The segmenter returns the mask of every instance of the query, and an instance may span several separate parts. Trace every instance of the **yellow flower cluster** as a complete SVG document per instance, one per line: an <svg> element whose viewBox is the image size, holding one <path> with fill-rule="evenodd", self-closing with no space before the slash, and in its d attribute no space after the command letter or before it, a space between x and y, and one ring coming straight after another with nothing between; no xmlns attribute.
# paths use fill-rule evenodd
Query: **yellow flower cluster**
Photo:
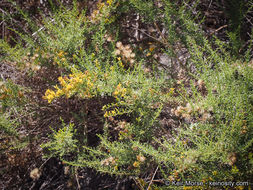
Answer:
<svg viewBox="0 0 253 190"><path fill-rule="evenodd" d="M98 23L101 19L102 17L107 18L106 21L106 22L110 22L110 9L112 5L114 2L114 0L107 0L106 2L107 4L100 2L97 4L97 9L92 12L90 17L90 21L93 23Z"/></svg>
<svg viewBox="0 0 253 190"><path fill-rule="evenodd" d="M113 93L113 95L115 98L124 97L126 95L127 89L126 88L122 88L121 84L120 82Z"/></svg>
<svg viewBox="0 0 253 190"><path fill-rule="evenodd" d="M113 1L114 0L107 0L107 3L110 7L112 5Z"/></svg>
<svg viewBox="0 0 253 190"><path fill-rule="evenodd" d="M114 111L106 111L104 115L105 119L107 117L115 116L116 114L117 113L113 110Z"/></svg>
<svg viewBox="0 0 253 190"><path fill-rule="evenodd" d="M47 90L44 97L43 98L48 100L48 103L51 103L52 101L56 96L55 92L53 90L47 89Z"/></svg>
<svg viewBox="0 0 253 190"><path fill-rule="evenodd" d="M66 56L67 54L67 53L61 50L57 53L56 52L56 56L54 58L54 62L53 63L55 66L57 63L60 67L62 64L62 63L66 62L65 54Z"/></svg>
<svg viewBox="0 0 253 190"><path fill-rule="evenodd" d="M84 73L81 72L70 74L69 77L59 77L58 79L61 86L61 88L60 88L57 86L55 86L56 90L57 91L55 91L48 89L46 92L44 97L43 98L48 100L49 103L51 103L53 99L59 97L63 95L66 95L67 97L68 98L75 93L76 93L80 84L86 84L86 91L80 95L80 96L84 98L88 97L88 98L92 97L91 90L92 92L92 88L94 85L94 80L96 79L96 75L94 74L92 74L87 71Z"/></svg>
<svg viewBox="0 0 253 190"><path fill-rule="evenodd" d="M147 159L145 157L141 155L137 155L137 161L134 162L133 165L136 169L137 168L141 165L139 164L143 162Z"/></svg>
<svg viewBox="0 0 253 190"><path fill-rule="evenodd" d="M146 55L147 57L152 55L152 53L156 47L156 46L151 43L148 44L150 44L149 51Z"/></svg>

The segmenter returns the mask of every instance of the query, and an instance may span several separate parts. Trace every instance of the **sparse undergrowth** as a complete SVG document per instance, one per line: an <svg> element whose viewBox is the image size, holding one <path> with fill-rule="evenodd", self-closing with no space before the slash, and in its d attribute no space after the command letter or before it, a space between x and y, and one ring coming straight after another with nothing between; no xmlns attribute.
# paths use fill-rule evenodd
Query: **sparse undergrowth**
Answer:
<svg viewBox="0 0 253 190"><path fill-rule="evenodd" d="M29 78L38 79L44 85L39 95L34 98L32 89L24 88L10 81L1 81L0 99L1 103L0 124L4 148L1 154L9 155L8 148L21 149L33 140L20 137L22 125L26 125L22 118L32 116L41 117L39 113L35 113L31 110L56 110L53 121L44 118L43 126L53 130L50 140L41 144L46 158L57 157L65 164L65 169L73 168L72 173L77 175L79 170L86 167L94 169L99 172L122 177L131 177L135 180L137 189L193 189L228 188L232 186L212 186L212 182L247 182L232 188L247 189L253 177L253 154L252 150L253 122L253 67L251 43L245 49L243 55L238 56L242 44L231 48L225 42L215 38L207 38L202 30L199 15L194 13L199 5L191 6L186 2L152 1L131 1L110 0L98 2L90 14L79 9L75 0L71 9L61 8L54 12L52 21L44 17L42 30L37 30L36 38L18 32L21 41L13 48L3 40L0 45L4 61L12 63ZM124 37L125 33L121 30L127 15L137 14L143 24L148 26L149 34L135 27L137 43L127 41ZM233 28L227 37L234 46L241 24L233 25ZM44 165L30 172L30 177L35 181L39 179ZM176 122L177 126L171 124L163 125L163 115ZM186 60L182 61L180 53L183 49L187 53ZM25 16L26 21L31 24L31 29L36 28L29 18ZM139 43L140 32L147 38ZM48 70L53 77L43 77ZM184 182L180 185L167 185L176 182ZM152 30L156 30L157 34L153 35ZM165 57L165 61L161 61L161 56ZM90 125L90 120L97 124ZM252 4L250 8L244 12L251 11ZM96 102L92 108L91 102ZM74 101L74 106L69 104ZM164 31L159 30L162 26ZM18 142L23 146L18 146Z"/></svg>

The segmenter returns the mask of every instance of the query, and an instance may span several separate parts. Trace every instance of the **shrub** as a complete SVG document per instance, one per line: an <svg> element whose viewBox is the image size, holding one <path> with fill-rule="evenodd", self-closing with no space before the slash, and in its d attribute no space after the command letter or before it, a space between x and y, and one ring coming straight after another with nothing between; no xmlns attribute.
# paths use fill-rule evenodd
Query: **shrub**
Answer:
<svg viewBox="0 0 253 190"><path fill-rule="evenodd" d="M51 141L43 145L49 152L48 156L58 156L67 164L78 167L89 167L101 172L113 175L140 177L139 181L144 181L144 176L158 166L159 177L164 181L199 181L204 188L210 188L210 182L219 181L250 181L252 174L252 101L252 63L245 58L246 62L238 57L232 56L223 42L217 39L208 40L197 21L201 18L191 13L197 6L190 6L185 2L178 2L162 1L162 8L158 10L152 1L136 1L109 1L97 3L97 8L89 17L83 12L79 12L75 5L71 10L66 10L55 13L53 22L49 22L46 18L44 24L45 29L38 33L37 44L27 46L30 52L28 60L32 60L32 64L48 67L53 65L61 69L61 76L47 89L43 98L53 105L62 98L88 100L96 98L111 98L111 103L103 102L101 120L104 124L102 133L98 133L99 141L97 146L91 146L76 133L81 125L63 124L63 129L55 130ZM146 56L142 55L138 47L123 43L116 36L121 33L118 29L119 14L128 13L128 10L141 14L143 19L156 26L160 24L166 25L167 33L160 33L160 38L153 38L161 45L159 50L180 61L178 49L186 48L190 56L186 64L180 64L189 72L184 77L185 81L178 81L174 84L165 78L166 73L157 71L158 65L151 60L153 73L148 72L146 67L150 65L149 58L154 50L154 46L150 47ZM169 139L167 133L172 132L160 125L161 112L166 110L166 102L172 102L180 106L172 109L173 119L179 121L179 126ZM187 188L187 183L180 187L159 185L159 188ZM175 93L172 86L176 86L177 98ZM88 138L88 132L81 137ZM25 65L21 60L19 65ZM149 183L143 183L147 188Z"/></svg>

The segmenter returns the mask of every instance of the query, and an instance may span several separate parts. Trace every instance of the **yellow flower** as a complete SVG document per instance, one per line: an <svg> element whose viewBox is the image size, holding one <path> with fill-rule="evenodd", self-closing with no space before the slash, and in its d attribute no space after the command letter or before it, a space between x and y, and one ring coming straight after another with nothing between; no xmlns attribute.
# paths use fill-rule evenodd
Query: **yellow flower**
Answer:
<svg viewBox="0 0 253 190"><path fill-rule="evenodd" d="M47 96L55 93L53 92L55 91L53 91L49 89L48 88L45 94Z"/></svg>
<svg viewBox="0 0 253 190"><path fill-rule="evenodd" d="M117 87L117 89L120 89L121 87L121 83L119 83Z"/></svg>
<svg viewBox="0 0 253 190"><path fill-rule="evenodd" d="M58 97L62 95L63 91L60 89L58 89L56 93L56 97Z"/></svg>
<svg viewBox="0 0 253 190"><path fill-rule="evenodd" d="M137 155L137 160L141 162L143 162L147 159L145 157L141 155Z"/></svg>
<svg viewBox="0 0 253 190"><path fill-rule="evenodd" d="M65 86L66 84L65 79L64 81L63 77L60 76L58 79L61 85L61 86Z"/></svg>
<svg viewBox="0 0 253 190"><path fill-rule="evenodd" d="M115 96L117 96L119 93L117 90L112 94Z"/></svg>
<svg viewBox="0 0 253 190"><path fill-rule="evenodd" d="M124 66L121 60L119 63L119 66L123 68Z"/></svg>
<svg viewBox="0 0 253 190"><path fill-rule="evenodd" d="M113 1L111 0L107 0L107 3L110 7Z"/></svg>
<svg viewBox="0 0 253 190"><path fill-rule="evenodd" d="M194 188L191 186L185 186L184 185L183 190L190 190Z"/></svg>
<svg viewBox="0 0 253 190"><path fill-rule="evenodd" d="M147 57L151 55L151 53L149 51L146 55Z"/></svg>
<svg viewBox="0 0 253 190"><path fill-rule="evenodd" d="M103 3L98 3L97 7L98 7L99 10L103 8L105 4Z"/></svg>
<svg viewBox="0 0 253 190"><path fill-rule="evenodd" d="M104 115L104 117L108 117L108 112L106 111Z"/></svg>
<svg viewBox="0 0 253 190"><path fill-rule="evenodd" d="M53 99L54 99L56 95L55 92L49 89L46 91L44 98L43 96L43 98L48 100L48 103L51 103Z"/></svg>
<svg viewBox="0 0 253 190"><path fill-rule="evenodd" d="M126 88L123 88L121 92L121 96L124 97L126 93Z"/></svg>
<svg viewBox="0 0 253 190"><path fill-rule="evenodd" d="M62 57L64 53L62 50L58 53L58 57Z"/></svg>
<svg viewBox="0 0 253 190"><path fill-rule="evenodd" d="M152 44L149 49L150 52L152 52L155 48L154 44L153 46Z"/></svg>
<svg viewBox="0 0 253 190"><path fill-rule="evenodd" d="M133 166L137 168L138 166L139 168L140 163L136 161L133 163Z"/></svg>
<svg viewBox="0 0 253 190"><path fill-rule="evenodd" d="M73 85L72 84L68 84L66 87L66 91L70 91L73 87Z"/></svg>

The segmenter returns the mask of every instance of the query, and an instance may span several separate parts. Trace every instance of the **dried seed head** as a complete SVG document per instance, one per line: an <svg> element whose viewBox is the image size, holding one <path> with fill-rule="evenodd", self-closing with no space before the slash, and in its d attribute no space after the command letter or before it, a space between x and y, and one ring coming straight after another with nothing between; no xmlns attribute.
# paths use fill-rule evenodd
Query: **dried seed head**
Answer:
<svg viewBox="0 0 253 190"><path fill-rule="evenodd" d="M65 166L64 169L64 174L67 175L69 174L69 168L70 170L69 166Z"/></svg>
<svg viewBox="0 0 253 190"><path fill-rule="evenodd" d="M130 62L130 64L133 64L135 62L134 59L131 59Z"/></svg>
<svg viewBox="0 0 253 190"><path fill-rule="evenodd" d="M122 48L122 42L118 41L116 44L116 47L120 49Z"/></svg>
<svg viewBox="0 0 253 190"><path fill-rule="evenodd" d="M135 56L135 53L131 53L130 56L132 58L136 57Z"/></svg>
<svg viewBox="0 0 253 190"><path fill-rule="evenodd" d="M171 175L168 177L170 181L175 181L175 178Z"/></svg>
<svg viewBox="0 0 253 190"><path fill-rule="evenodd" d="M153 57L156 59L158 59L158 55L156 54L155 53Z"/></svg>
<svg viewBox="0 0 253 190"><path fill-rule="evenodd" d="M175 114L178 118L179 117L181 113L179 112L181 111L175 110Z"/></svg>
<svg viewBox="0 0 253 190"><path fill-rule="evenodd" d="M35 72L36 71L40 70L41 67L38 65L34 67Z"/></svg>
<svg viewBox="0 0 253 190"><path fill-rule="evenodd" d="M130 58L131 56L131 52L130 51L126 51L125 50L124 55L126 58Z"/></svg>
<svg viewBox="0 0 253 190"><path fill-rule="evenodd" d="M148 27L148 32L153 33L151 32L156 32L156 30L152 27Z"/></svg>
<svg viewBox="0 0 253 190"><path fill-rule="evenodd" d="M206 112L202 107L199 112L201 113L199 114L204 114Z"/></svg>
<svg viewBox="0 0 253 190"><path fill-rule="evenodd" d="M118 48L115 52L115 55L120 55L120 50Z"/></svg>
<svg viewBox="0 0 253 190"><path fill-rule="evenodd" d="M123 121L119 123L119 127L122 129L124 129L126 124L126 123L127 122Z"/></svg>
<svg viewBox="0 0 253 190"><path fill-rule="evenodd" d="M182 106L178 106L177 109L178 111L182 111L183 109L183 107Z"/></svg>
<svg viewBox="0 0 253 190"><path fill-rule="evenodd" d="M199 87L203 87L204 83L204 81L200 79L200 81L199 79L197 83Z"/></svg>
<svg viewBox="0 0 253 190"><path fill-rule="evenodd" d="M237 159L236 154L237 153L232 152L234 153L230 153L228 157L229 161L230 159L229 164L230 166L234 165Z"/></svg>
<svg viewBox="0 0 253 190"><path fill-rule="evenodd" d="M116 163L115 159L114 161L113 159L111 162L111 165L115 165Z"/></svg>
<svg viewBox="0 0 253 190"><path fill-rule="evenodd" d="M211 118L211 115L208 113L204 113L202 116L202 121L205 121Z"/></svg>
<svg viewBox="0 0 253 190"><path fill-rule="evenodd" d="M138 149L138 147L132 147L133 151L137 151Z"/></svg>
<svg viewBox="0 0 253 190"><path fill-rule="evenodd" d="M112 37L110 35L107 39L108 42L111 42L112 41Z"/></svg>
<svg viewBox="0 0 253 190"><path fill-rule="evenodd" d="M130 50L131 46L129 44L125 46L125 50Z"/></svg>
<svg viewBox="0 0 253 190"><path fill-rule="evenodd" d="M247 132L247 126L243 126L241 130L241 134L246 134Z"/></svg>
<svg viewBox="0 0 253 190"><path fill-rule="evenodd" d="M30 177L34 180L36 180L40 178L41 174L40 170L37 168L33 169L30 173Z"/></svg>
<svg viewBox="0 0 253 190"><path fill-rule="evenodd" d="M111 156L111 157L108 158L108 161L111 162L115 159Z"/></svg>
<svg viewBox="0 0 253 190"><path fill-rule="evenodd" d="M108 166L109 164L109 163L108 159L103 160L101 161L101 165L103 165Z"/></svg>
<svg viewBox="0 0 253 190"><path fill-rule="evenodd" d="M185 113L181 115L183 116L181 117L187 118L185 119L190 119L190 115Z"/></svg>
<svg viewBox="0 0 253 190"><path fill-rule="evenodd" d="M147 159L145 157L141 155L137 155L137 160L141 162L143 162Z"/></svg>
<svg viewBox="0 0 253 190"><path fill-rule="evenodd" d="M28 61L26 64L26 67L30 67L30 63Z"/></svg>
<svg viewBox="0 0 253 190"><path fill-rule="evenodd" d="M148 68L145 68L144 71L146 73L148 73L152 71Z"/></svg>

